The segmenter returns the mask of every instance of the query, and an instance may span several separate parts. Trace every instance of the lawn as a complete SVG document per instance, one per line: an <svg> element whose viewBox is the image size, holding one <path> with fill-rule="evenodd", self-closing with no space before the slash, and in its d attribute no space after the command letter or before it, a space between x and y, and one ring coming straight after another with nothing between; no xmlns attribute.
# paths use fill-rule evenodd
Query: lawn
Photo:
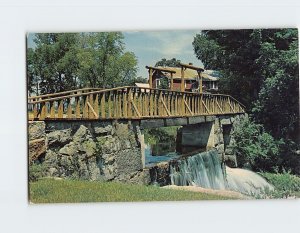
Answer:
<svg viewBox="0 0 300 233"><path fill-rule="evenodd" d="M64 180L42 179L35 182L30 182L29 186L30 188L30 203L69 203L92 202L127 202L131 201L135 202L142 201L173 201L196 200L217 200L234 199L217 195L180 190L162 189L155 186L148 186L128 184L113 182L81 181L83 180Z"/></svg>

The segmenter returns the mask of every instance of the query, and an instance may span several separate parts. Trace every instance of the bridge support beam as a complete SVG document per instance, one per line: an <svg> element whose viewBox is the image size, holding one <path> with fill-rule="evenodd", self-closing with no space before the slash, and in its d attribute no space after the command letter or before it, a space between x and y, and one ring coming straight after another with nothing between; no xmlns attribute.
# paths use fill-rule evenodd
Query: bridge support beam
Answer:
<svg viewBox="0 0 300 233"><path fill-rule="evenodd" d="M224 116L222 117L214 117L208 118L201 122L192 120L190 120L189 124L184 125L178 130L176 139L177 151L181 153L185 153L190 152L201 149L205 149L216 148L221 156L222 154L225 155L225 151L232 153L232 134L233 122L235 121L234 117L230 116Z"/></svg>
<svg viewBox="0 0 300 233"><path fill-rule="evenodd" d="M212 121L210 122L206 122L190 125L183 126L183 127L178 130L177 135L177 150L184 153L190 150L192 151L192 150L204 148L213 148L214 146L214 122Z"/></svg>

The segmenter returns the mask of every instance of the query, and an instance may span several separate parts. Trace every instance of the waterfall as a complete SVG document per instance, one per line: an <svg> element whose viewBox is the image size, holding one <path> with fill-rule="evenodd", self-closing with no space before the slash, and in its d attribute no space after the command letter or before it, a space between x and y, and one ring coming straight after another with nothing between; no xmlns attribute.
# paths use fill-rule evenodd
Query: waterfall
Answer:
<svg viewBox="0 0 300 233"><path fill-rule="evenodd" d="M189 157L183 160L178 161L178 165L170 165L170 176L172 185L185 186L200 186L204 188L217 189L225 189L225 181L222 170L218 155L216 151L210 150L212 151L203 152Z"/></svg>
<svg viewBox="0 0 300 233"><path fill-rule="evenodd" d="M273 191L274 187L268 183L265 179L254 172L245 169L235 168L226 167L228 189L250 195L257 195L257 196L269 191Z"/></svg>
<svg viewBox="0 0 300 233"><path fill-rule="evenodd" d="M183 186L198 186L211 189L227 189L249 195L260 195L265 193L265 191L270 191L275 190L273 186L269 184L266 180L257 174L251 171L243 169L226 167L226 179L222 171L221 164L219 160L218 153L214 150L210 150L210 151L199 153L182 160L179 160L177 164L170 164L170 177L172 185Z"/></svg>

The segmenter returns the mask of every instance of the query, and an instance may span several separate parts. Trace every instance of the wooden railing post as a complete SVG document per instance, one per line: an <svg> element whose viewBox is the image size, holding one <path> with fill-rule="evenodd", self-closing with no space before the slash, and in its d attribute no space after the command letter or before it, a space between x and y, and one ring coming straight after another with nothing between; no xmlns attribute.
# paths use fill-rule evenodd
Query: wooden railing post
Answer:
<svg viewBox="0 0 300 233"><path fill-rule="evenodd" d="M131 88L128 88L128 93L127 100L128 106L127 108L128 114L127 114L129 119L133 118L132 117L132 107L131 103L132 93Z"/></svg>
<svg viewBox="0 0 300 233"><path fill-rule="evenodd" d="M59 101L58 114L58 118L63 118L63 100L61 100Z"/></svg>
<svg viewBox="0 0 300 233"><path fill-rule="evenodd" d="M101 98L101 104L100 102L101 106L101 118L104 119L105 119L106 114L105 109L105 92L103 92Z"/></svg>

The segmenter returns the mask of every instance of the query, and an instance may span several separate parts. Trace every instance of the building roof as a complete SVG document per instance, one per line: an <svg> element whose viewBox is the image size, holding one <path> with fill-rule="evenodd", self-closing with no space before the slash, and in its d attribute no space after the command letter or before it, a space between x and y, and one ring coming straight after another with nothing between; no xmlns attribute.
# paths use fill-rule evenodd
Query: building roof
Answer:
<svg viewBox="0 0 300 233"><path fill-rule="evenodd" d="M205 70L202 74L203 80L210 81L218 81L219 79L219 77L212 76L213 72L212 70ZM198 75L197 71L195 70L189 69L185 69L184 72L184 78L187 79L196 79ZM169 70L175 71L174 75L173 73L173 78L176 79L181 79L181 68L179 67L157 67L160 68L166 68ZM170 78L172 76L168 73L165 74L165 75Z"/></svg>

